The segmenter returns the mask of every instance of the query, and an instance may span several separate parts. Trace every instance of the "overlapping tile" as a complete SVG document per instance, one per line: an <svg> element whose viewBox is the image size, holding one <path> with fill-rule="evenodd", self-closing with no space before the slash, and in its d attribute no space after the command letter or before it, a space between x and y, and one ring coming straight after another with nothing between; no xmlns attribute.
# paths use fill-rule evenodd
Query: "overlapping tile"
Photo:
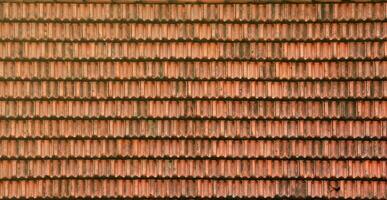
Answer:
<svg viewBox="0 0 387 200"><path fill-rule="evenodd" d="M268 4L108 4L86 4L64 3L36 3L32 4L14 3L5 3L1 5L2 14L0 18L3 21L25 21L35 20L68 21L137 21L141 22L146 21L169 21L174 22L181 21L185 22L198 21L207 21L241 23L246 21L257 22L288 21L286 22L309 21L351 21L355 20L364 21L381 21L386 19L386 8L385 3L381 2L377 3L357 2L359 3L343 3L331 4L327 3L303 4L282 4L278 3Z"/></svg>
<svg viewBox="0 0 387 200"><path fill-rule="evenodd" d="M28 197L37 198L43 196L47 198L61 197L66 198L154 198L223 198L247 198L251 199L262 198L304 198L308 197L319 198L344 198L353 199L357 198L378 199L383 199L386 195L385 187L387 183L376 181L323 181L301 180L238 180L234 181L220 180L179 180L175 179L165 180L154 179L146 180L126 180L122 179L114 180L104 179L100 180L86 179L88 180L60 179L58 180L37 180L15 181L4 181L0 182L0 194L2 197L15 198ZM179 190L175 188L191 188ZM352 188L360 188L355 190Z"/></svg>
<svg viewBox="0 0 387 200"><path fill-rule="evenodd" d="M195 42L139 42L134 43L124 42L120 43L102 42L86 42L78 43L56 42L4 42L0 43L0 48L4 50L0 52L0 60L76 60L118 60L122 59L137 60L172 60L177 59L196 60L267 60L271 61L280 60L288 61L307 60L312 60L321 61L332 59L366 59L383 59L386 55L385 50L387 46L387 42L381 42L292 42L286 43L264 42L240 42L236 43L216 42L201 43Z"/></svg>
<svg viewBox="0 0 387 200"><path fill-rule="evenodd" d="M6 80L90 80L96 81L113 80L236 80L268 80L272 81L323 80L382 80L387 78L387 61L345 62L334 62L330 61L326 62L234 62L230 61L226 62L167 62L169 61L159 62L152 61L144 62L79 62L40 62L36 61L32 62L17 62L13 61L5 62L0 61L0 69L1 79Z"/></svg>
<svg viewBox="0 0 387 200"><path fill-rule="evenodd" d="M127 140L123 139L97 140L79 140L67 139L65 140L36 140L32 141L24 140L5 140L1 141L0 158L5 159L62 159L71 158L75 159L106 158L124 158L173 159L171 158L180 159L217 159L221 158L234 159L339 159L370 159L383 160L386 156L387 152L385 148L387 141L330 141L324 140L320 141L302 140L276 140L272 141L246 140L241 141L235 140L219 141L206 139L204 140L181 140L173 139L167 140L145 139L135 139Z"/></svg>
<svg viewBox="0 0 387 200"><path fill-rule="evenodd" d="M23 160L0 161L0 166L5 170L0 172L0 180L25 179L57 179L61 178L68 179L70 178L85 179L94 177L99 178L109 177L107 178L157 178L166 179L170 178L211 179L242 179L240 180L255 179L333 179L337 178L351 180L364 180L381 179L387 176L382 172L386 170L386 163L381 161L349 161L339 160L335 161L319 160L227 160L223 159L217 160L121 160L109 160L105 159L99 160L35 160L31 161Z"/></svg>
<svg viewBox="0 0 387 200"><path fill-rule="evenodd" d="M136 2L125 0L113 3L109 0L80 2L21 2L11 0L0 4L0 198L4 199L143 198L153 199L168 198L235 198L239 199L280 198L386 199L387 169L387 91L386 32L387 6L386 2L294 3L244 0L236 3L218 0L201 3L185 0L167 4L163 0Z"/></svg>
<svg viewBox="0 0 387 200"><path fill-rule="evenodd" d="M8 23L0 23L0 36L2 40L7 41L67 41L71 42L92 41L110 41L114 42L127 41L195 41L199 42L218 41L284 41L346 41L344 40L353 41L382 40L387 38L387 34L383 32L386 22L329 23L276 23L270 24L262 23L258 24L204 23L177 23L173 24L169 23L94 23L42 23L38 22L32 23Z"/></svg>
<svg viewBox="0 0 387 200"><path fill-rule="evenodd" d="M387 135L387 123L383 121L360 120L354 121L349 120L345 121L341 120L272 120L268 121L262 120L186 120L183 119L179 120L52 120L49 119L45 120L0 120L0 136L5 139L42 138L65 139L67 138L78 139L129 138L146 138L173 139L196 138L225 140L230 139L252 140L257 139L328 139L337 140L386 139Z"/></svg>
<svg viewBox="0 0 387 200"><path fill-rule="evenodd" d="M34 101L30 100L26 101L19 100L15 101L6 100L8 101L0 101L0 119L29 119L36 118L44 119L48 118L57 119L109 119L113 118L122 119L243 119L247 120L254 119L294 119L335 119L350 120L354 119L359 120L369 119L380 120L386 120L387 116L387 102L380 100L369 100L353 101L349 100L341 101L322 101L318 100L302 101L274 101L270 100L250 101L243 100L239 101L209 100L189 100L185 101L175 100L144 100L135 101L119 100L111 101L107 100L99 101L67 101L63 100L55 101L48 101L44 100Z"/></svg>
<svg viewBox="0 0 387 200"><path fill-rule="evenodd" d="M0 99L6 100L21 99L27 100L32 99L42 100L47 99L91 100L105 100L109 99L114 100L125 99L129 100L144 99L178 99L187 100L191 99L206 100L212 99L217 100L263 100L267 99L280 100L287 100L302 99L306 100L327 99L325 100L346 99L382 99L387 97L387 81L323 81L317 82L313 81L301 82L281 82L259 81L143 81L119 82L115 81L101 82L95 81L91 82L75 81L36 81L32 82L18 81L0 82Z"/></svg>

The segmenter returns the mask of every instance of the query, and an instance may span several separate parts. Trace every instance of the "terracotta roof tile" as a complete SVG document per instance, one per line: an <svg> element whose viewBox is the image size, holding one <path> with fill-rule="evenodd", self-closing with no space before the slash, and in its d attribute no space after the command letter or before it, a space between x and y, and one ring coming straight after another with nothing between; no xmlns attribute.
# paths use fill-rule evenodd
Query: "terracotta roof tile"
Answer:
<svg viewBox="0 0 387 200"><path fill-rule="evenodd" d="M49 60L118 60L122 59L137 60L149 60L153 59L162 60L191 60L195 59L202 60L266 60L274 61L277 60L281 61L316 60L316 61L334 59L383 59L386 54L384 51L387 46L387 42L318 42L308 43L293 42L285 43L263 42L243 42L237 43L215 42L204 43L190 42L139 42L134 43L124 42L120 43L100 42L67 43L63 42L4 42L0 43L0 48L4 50L0 54L0 60Z"/></svg>
<svg viewBox="0 0 387 200"><path fill-rule="evenodd" d="M275 23L259 23L243 24L221 23L151 23L144 24L140 23L62 23L52 22L48 23L47 22L22 22L18 23L6 22L0 23L0 36L3 41L66 41L70 42L95 41L117 42L132 41L194 41L198 42L221 41L235 42L246 41L347 41L376 41L386 39L387 35L383 31L383 27L387 26L387 22L354 22L318 23L314 22L290 23L279 22Z"/></svg>
<svg viewBox="0 0 387 200"><path fill-rule="evenodd" d="M386 17L386 4L382 2L378 3L350 3L328 4L243 4L139 4L82 4L60 3L36 3L32 4L14 3L5 3L1 5L2 13L0 17L3 21L44 21L48 20L61 21L88 21L92 22L97 21L132 21L145 22L149 21L162 22L162 21L169 22L207 22L212 21L221 22L240 23L248 21L253 22L261 22L284 21L288 22L305 21L383 21ZM17 12L21 10L22 8L23 12Z"/></svg>
<svg viewBox="0 0 387 200"><path fill-rule="evenodd" d="M151 179L145 180L141 179L129 180L122 179L114 180L105 179L99 180L88 179L84 180L66 179L61 179L57 180L37 180L15 181L4 181L0 182L0 194L13 198L19 198L25 196L38 198L43 195L47 198L59 197L76 198L80 197L97 198L115 198L119 197L134 198L163 198L167 197L174 198L180 197L191 198L195 197L208 198L229 198L233 197L246 198L269 198L275 196L276 198L293 197L299 197L335 198L344 197L350 199L354 199L360 197L370 199L383 199L387 195L384 189L387 183L378 181L324 181L302 180L237 180L233 181L219 180L183 180L173 179L167 180ZM191 188L188 190L178 190L175 188ZM353 188L360 188L354 191Z"/></svg>
<svg viewBox="0 0 387 200"><path fill-rule="evenodd" d="M78 140L68 139L66 140L36 140L32 141L24 140L5 140L1 141L0 158L5 159L55 159L76 158L80 159L85 158L119 158L168 159L172 158L209 159L216 158L239 159L348 159L371 159L382 160L386 157L387 151L380 147L387 146L387 141L341 141L283 140L264 141L256 140L245 140L241 141L230 140L226 141L220 140L216 141L207 139L203 140L184 140L172 139L166 140L144 139L133 139L129 140L123 139L97 140Z"/></svg>
<svg viewBox="0 0 387 200"><path fill-rule="evenodd" d="M167 61L127 62L123 61L107 62L39 62L35 61L29 62L18 62L12 61L6 62L0 61L0 78L4 80L64 80L71 81L75 80L86 81L115 81L138 80L202 80L206 81L215 80L229 80L242 81L246 80L269 81L292 81L347 80L383 80L387 78L386 61L344 62L250 62L247 61L243 62L230 61L226 62L187 62L179 61L171 62Z"/></svg>
<svg viewBox="0 0 387 200"><path fill-rule="evenodd" d="M243 140L266 139L270 140L277 139L330 139L334 140L369 139L385 139L387 136L387 123L384 121L369 121L365 120L355 121L329 120L274 120L270 121L224 120L8 120L0 120L0 132L3 139L21 138L42 138L64 139L69 138L75 139L78 138L92 139L105 138L144 138L165 139L174 138L178 139L191 138L196 139L239 139Z"/></svg>
<svg viewBox="0 0 387 200"><path fill-rule="evenodd" d="M148 118L153 119L164 118L169 119L182 118L225 119L223 118L236 119L376 119L385 120L387 117L387 105L385 101L375 100L371 101L369 100L353 101L349 100L339 101L322 101L318 100L302 101L290 101L266 100L252 101L242 100L238 101L216 100L150 100L117 100L111 101L107 100L97 101L73 101L59 100L55 101L37 100L32 101L12 100L0 101L0 117L5 119L22 118L85 118L120 118L124 119L129 118L137 119Z"/></svg>
<svg viewBox="0 0 387 200"><path fill-rule="evenodd" d="M159 177L165 179L174 177L181 179L185 178L198 179L218 179L222 178L233 179L320 179L334 179L339 177L343 179L354 180L380 179L387 177L383 173L387 167L386 163L382 161L352 161L338 160L334 161L320 160L227 160L223 159L215 160L126 160L89 160L34 160L30 161L24 160L17 161L13 160L5 161L0 162L1 167L8 170L0 172L0 180L15 179L55 179L62 178L67 179L73 177L80 179L107 177L116 178L133 178L137 177L152 178Z"/></svg>
<svg viewBox="0 0 387 200"><path fill-rule="evenodd" d="M269 1L179 0L170 3L163 0L92 0L88 1L58 0L54 2L6 0L0 6L0 199L72 199L76 198L187 199L325 198L336 199L387 199L387 89L386 35L387 3L375 1L342 1L320 0Z"/></svg>

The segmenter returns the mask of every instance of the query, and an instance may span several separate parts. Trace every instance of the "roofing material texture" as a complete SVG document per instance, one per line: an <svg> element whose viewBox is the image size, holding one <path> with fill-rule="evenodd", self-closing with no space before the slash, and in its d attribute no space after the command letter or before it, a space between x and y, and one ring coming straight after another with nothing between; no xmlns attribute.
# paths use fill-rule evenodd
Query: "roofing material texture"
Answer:
<svg viewBox="0 0 387 200"><path fill-rule="evenodd" d="M360 2L317 3L310 1L291 3L284 1L203 1L179 0L172 4L162 0L130 1L60 1L50 3L14 0L0 3L0 198L9 199L44 198L48 199L95 198L237 198L241 199L268 198L304 198L387 199L387 41L387 2Z"/></svg>

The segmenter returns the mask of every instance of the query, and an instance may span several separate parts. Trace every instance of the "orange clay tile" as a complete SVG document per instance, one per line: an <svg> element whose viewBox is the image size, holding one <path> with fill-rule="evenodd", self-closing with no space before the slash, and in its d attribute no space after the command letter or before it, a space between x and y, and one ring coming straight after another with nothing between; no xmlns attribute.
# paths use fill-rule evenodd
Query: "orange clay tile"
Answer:
<svg viewBox="0 0 387 200"><path fill-rule="evenodd" d="M359 0L175 0L85 0L5 0L0 2L0 199L227 199L287 198L354 199L387 199L387 194L387 3L381 1Z"/></svg>

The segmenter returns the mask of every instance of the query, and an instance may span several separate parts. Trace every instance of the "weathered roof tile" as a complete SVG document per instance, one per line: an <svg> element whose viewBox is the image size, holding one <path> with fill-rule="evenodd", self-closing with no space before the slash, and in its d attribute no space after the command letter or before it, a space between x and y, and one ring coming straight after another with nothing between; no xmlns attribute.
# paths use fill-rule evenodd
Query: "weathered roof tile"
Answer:
<svg viewBox="0 0 387 200"><path fill-rule="evenodd" d="M147 198L151 199L200 198L274 199L281 198L386 199L387 169L387 89L386 35L387 2L355 1L269 1L179 0L175 1L153 0L136 1L124 0L92 0L88 1L60 0L55 2L6 0L0 3L0 199Z"/></svg>

